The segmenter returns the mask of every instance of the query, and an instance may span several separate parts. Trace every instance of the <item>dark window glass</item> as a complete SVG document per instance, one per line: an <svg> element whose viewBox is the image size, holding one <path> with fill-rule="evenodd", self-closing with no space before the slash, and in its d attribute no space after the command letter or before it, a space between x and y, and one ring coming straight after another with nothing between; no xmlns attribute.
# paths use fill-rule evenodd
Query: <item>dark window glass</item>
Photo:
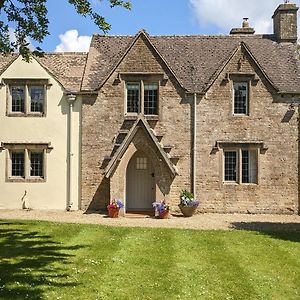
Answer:
<svg viewBox="0 0 300 300"><path fill-rule="evenodd" d="M223 154L225 155L224 160L224 180L227 181L237 181L237 153L234 151L227 151Z"/></svg>
<svg viewBox="0 0 300 300"><path fill-rule="evenodd" d="M12 86L11 89L12 105L12 109L11 107L12 112L25 112L25 105L24 107L25 99L25 90L24 86Z"/></svg>
<svg viewBox="0 0 300 300"><path fill-rule="evenodd" d="M247 114L248 112L248 83L246 82L235 82L234 85L234 114Z"/></svg>
<svg viewBox="0 0 300 300"><path fill-rule="evenodd" d="M156 84L151 84L145 83L144 86L144 114L149 115L157 115L158 113L158 85Z"/></svg>
<svg viewBox="0 0 300 300"><path fill-rule="evenodd" d="M24 152L12 152L11 155L11 164L12 162L11 169L11 175L13 176L24 177Z"/></svg>
<svg viewBox="0 0 300 300"><path fill-rule="evenodd" d="M44 108L44 87L42 86L33 86L29 88L30 100L30 108L31 112L43 112Z"/></svg>
<svg viewBox="0 0 300 300"><path fill-rule="evenodd" d="M242 153L242 183L257 183L257 152L255 151L249 151L243 150Z"/></svg>
<svg viewBox="0 0 300 300"><path fill-rule="evenodd" d="M44 177L43 176L43 153L41 152L31 152L30 155L30 176Z"/></svg>
<svg viewBox="0 0 300 300"><path fill-rule="evenodd" d="M137 83L128 83L127 86L127 112L130 113L139 113L140 109L140 85Z"/></svg>

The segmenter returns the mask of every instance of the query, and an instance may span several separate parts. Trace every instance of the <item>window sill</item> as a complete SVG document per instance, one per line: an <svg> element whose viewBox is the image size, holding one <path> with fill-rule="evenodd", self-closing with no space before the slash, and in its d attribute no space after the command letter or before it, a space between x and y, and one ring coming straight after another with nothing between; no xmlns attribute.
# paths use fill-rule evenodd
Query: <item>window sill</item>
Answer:
<svg viewBox="0 0 300 300"><path fill-rule="evenodd" d="M6 182L11 183L40 183L45 182L47 181L43 178L35 178L33 177L25 179L26 178L11 177L6 179Z"/></svg>
<svg viewBox="0 0 300 300"><path fill-rule="evenodd" d="M249 117L249 114L232 114L232 117L235 118L244 118Z"/></svg>
<svg viewBox="0 0 300 300"><path fill-rule="evenodd" d="M148 120L152 120L157 121L159 120L159 116L157 115L144 115L145 119ZM131 115L130 113L130 115L126 115L124 116L125 120L135 120L140 116L137 114Z"/></svg>
<svg viewBox="0 0 300 300"><path fill-rule="evenodd" d="M232 181L233 182L228 181L227 182L223 182L223 185L226 186L234 185L235 186L246 187L251 186L255 187L258 186L258 183L240 183Z"/></svg>
<svg viewBox="0 0 300 300"><path fill-rule="evenodd" d="M8 112L7 117L30 117L28 118L34 117L41 118L39 117L44 117L47 115L44 113L23 113L11 112L13 113L9 113Z"/></svg>

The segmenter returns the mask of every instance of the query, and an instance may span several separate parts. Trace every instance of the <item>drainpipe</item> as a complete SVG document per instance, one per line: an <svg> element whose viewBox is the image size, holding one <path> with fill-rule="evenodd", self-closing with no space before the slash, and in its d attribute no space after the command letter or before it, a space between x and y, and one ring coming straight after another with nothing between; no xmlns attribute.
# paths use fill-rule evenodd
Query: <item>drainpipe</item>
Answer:
<svg viewBox="0 0 300 300"><path fill-rule="evenodd" d="M197 137L196 138L197 132L197 114L196 110L197 106L197 96L196 92L194 92L193 99L193 144L192 163L192 191L194 195L194 199L196 199L196 162L197 158L196 157L197 149L197 145L196 141Z"/></svg>
<svg viewBox="0 0 300 300"><path fill-rule="evenodd" d="M72 113L74 104L76 100L76 95L72 94L67 94L67 101L69 105L68 122L68 129L69 127L68 134L68 158L67 156L68 162L68 171L67 169L68 179L67 177L68 186L66 207L67 212L68 210L69 212L71 208L73 203L72 200L72 160L74 153L73 155L72 144Z"/></svg>

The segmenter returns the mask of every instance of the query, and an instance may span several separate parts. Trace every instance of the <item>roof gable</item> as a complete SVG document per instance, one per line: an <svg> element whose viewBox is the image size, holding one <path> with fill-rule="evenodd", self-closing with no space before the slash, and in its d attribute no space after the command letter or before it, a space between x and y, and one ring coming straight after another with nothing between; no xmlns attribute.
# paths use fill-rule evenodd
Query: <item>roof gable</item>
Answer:
<svg viewBox="0 0 300 300"><path fill-rule="evenodd" d="M158 62L153 54L153 58L157 64L156 68L154 62L152 62L151 71L154 69L159 69L160 72L162 67L164 67L170 72L177 81L182 88L181 84L177 78L175 74L156 48L155 47L148 36L148 34L142 29L128 44L121 55L116 59L114 64L111 69L107 69L105 73L104 71L105 76L96 83L93 84L93 89L98 90L103 86L108 79L121 65L131 53L136 45L142 40L142 42L152 53L157 55L160 62ZM131 67L135 68L134 72L136 73L145 71L147 68L146 62L143 57L137 55L135 60L137 63ZM93 55L89 55L88 60L87 69L91 67L92 61L96 62L96 57L93 57ZM85 90L87 89L87 83L88 79L84 77L82 89ZM143 62L142 64L137 64L140 58ZM85 77L87 76L88 72L89 71L85 72ZM101 60L101 52L98 56ZM94 80L98 80L94 78Z"/></svg>
<svg viewBox="0 0 300 300"><path fill-rule="evenodd" d="M176 167L173 164L168 156L159 143L156 137L152 131L149 125L142 115L140 115L130 130L127 135L107 166L104 172L105 177L109 178L112 174L115 169L116 169L118 161L121 159L135 136L137 132L140 128L143 128L145 132L148 136L152 142L154 147L157 149L163 161L173 176L175 176L177 173Z"/></svg>

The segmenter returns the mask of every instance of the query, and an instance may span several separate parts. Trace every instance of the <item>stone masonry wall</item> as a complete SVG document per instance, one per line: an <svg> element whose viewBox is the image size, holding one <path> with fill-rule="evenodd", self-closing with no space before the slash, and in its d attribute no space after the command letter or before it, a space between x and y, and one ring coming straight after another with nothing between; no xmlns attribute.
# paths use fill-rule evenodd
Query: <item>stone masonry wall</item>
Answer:
<svg viewBox="0 0 300 300"><path fill-rule="evenodd" d="M290 96L284 97L277 96L274 91L248 55L241 48L221 74L197 107L198 121L198 133L197 137L198 145L197 167L198 171L197 182L197 194L201 201L201 211L220 212L269 213L297 213L299 205L298 200L298 129L297 122L298 112L289 109ZM268 148L265 153L261 152L258 156L258 184L223 184L222 163L222 150L213 153L213 146L219 140L232 141L263 141ZM257 83L252 81L249 99L250 111L249 116L233 116L233 87L231 79L228 83L223 81L227 73L239 73L256 73L259 79Z"/></svg>
<svg viewBox="0 0 300 300"><path fill-rule="evenodd" d="M101 89L99 94L95 102L83 104L82 115L82 209L104 209L110 198L110 183L109 179L104 178L103 172L105 165L103 165L105 156L111 155L113 148L113 139L117 134L125 120L125 80L121 77L121 82L116 84L115 80L119 73L143 73L148 72L160 74L164 73L170 78L165 82L160 81L159 92L159 119L149 121L150 125L154 128L156 134L162 136L161 144L173 146L170 155L180 157L177 166L180 174L176 176L172 184L170 194L165 197L175 205L177 203L180 190L184 188L190 189L190 168L191 129L190 125L191 119L190 115L191 109L189 102L185 100L181 89L176 80L164 65L164 64L157 54L149 45L147 40L141 35L118 67ZM140 76L136 75L135 79L140 80ZM143 79L147 79L147 75L143 75Z"/></svg>

